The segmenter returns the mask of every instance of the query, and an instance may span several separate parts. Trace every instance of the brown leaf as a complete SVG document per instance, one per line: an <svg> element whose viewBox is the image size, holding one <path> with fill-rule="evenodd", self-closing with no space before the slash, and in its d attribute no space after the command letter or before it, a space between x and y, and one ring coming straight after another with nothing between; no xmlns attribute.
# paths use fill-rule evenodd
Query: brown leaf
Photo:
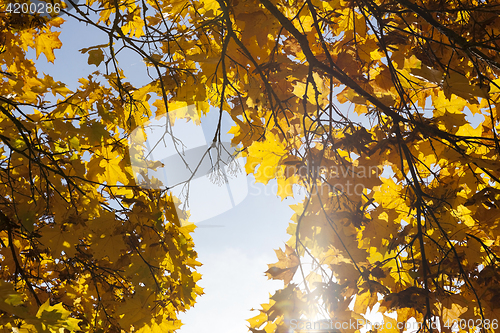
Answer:
<svg viewBox="0 0 500 333"><path fill-rule="evenodd" d="M299 259L295 251L289 246L285 244L286 248L284 253L281 249L275 250L279 261L274 264L268 264L269 269L265 272L269 279L276 279L284 281L285 285L289 284L295 273L299 264Z"/></svg>

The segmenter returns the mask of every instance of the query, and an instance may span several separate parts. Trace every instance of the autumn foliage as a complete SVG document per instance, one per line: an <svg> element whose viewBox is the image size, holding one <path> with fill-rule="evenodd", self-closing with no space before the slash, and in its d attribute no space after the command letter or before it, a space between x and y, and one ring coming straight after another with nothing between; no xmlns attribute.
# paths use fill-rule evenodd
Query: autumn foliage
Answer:
<svg viewBox="0 0 500 333"><path fill-rule="evenodd" d="M52 63L63 46L57 35L64 28L63 17L41 18L36 15L2 13L0 17L1 68L0 97L0 192L0 327L8 331L15 326L25 331L55 331L62 328L72 331L125 332L173 331L181 326L175 315L190 308L202 290L198 286L197 260L190 234L195 228L184 223L176 208L181 203L165 190L144 189L130 165L147 159L142 149L129 150L129 135L155 115L172 122L181 117L197 122L208 111L230 116L234 122L232 145L240 147L237 158L245 158L245 171L264 184L276 179L279 197L286 198L298 187L309 193L303 203L293 206L295 213L287 230L291 237L265 274L285 283L248 323L252 332L288 332L292 319L346 321L363 319L369 309L382 313L386 325L378 332L400 332L396 325L413 319L422 324L421 332L433 332L438 322L441 332L452 332L451 322L466 322L460 332L495 332L494 320L500 319L500 233L500 142L498 137L500 97L500 3L496 1L417 1L413 0L305 1L266 0L254 1L140 1L90 0L75 7L65 19L79 19L106 34L110 43L85 47L89 66L97 66L98 72L80 79L75 92L38 71L26 51L32 49ZM152 81L136 88L116 61L123 47L141 55ZM213 144L220 145L220 126L214 131ZM144 168L157 168L158 161L150 160ZM182 112L193 104L198 113ZM359 332L349 327L341 332Z"/></svg>

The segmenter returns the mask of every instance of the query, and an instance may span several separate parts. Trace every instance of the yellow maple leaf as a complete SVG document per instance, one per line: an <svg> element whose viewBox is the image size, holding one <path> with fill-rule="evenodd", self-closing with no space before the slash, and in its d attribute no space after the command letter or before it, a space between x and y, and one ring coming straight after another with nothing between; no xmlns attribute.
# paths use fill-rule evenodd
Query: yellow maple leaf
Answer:
<svg viewBox="0 0 500 333"><path fill-rule="evenodd" d="M272 179L274 178L279 171L278 164L282 157L286 152L285 146L281 142L277 136L272 133L267 133L265 141L259 142L254 142L248 149L248 156L245 168L247 173L255 173L255 177L256 181L266 184ZM259 164L257 172L254 171Z"/></svg>
<svg viewBox="0 0 500 333"><path fill-rule="evenodd" d="M37 60L41 53L44 53L48 61L53 63L55 58L53 50L61 48L62 44L58 37L61 32L52 32L47 30L43 30L45 31L39 35L35 39L35 44L36 54Z"/></svg>

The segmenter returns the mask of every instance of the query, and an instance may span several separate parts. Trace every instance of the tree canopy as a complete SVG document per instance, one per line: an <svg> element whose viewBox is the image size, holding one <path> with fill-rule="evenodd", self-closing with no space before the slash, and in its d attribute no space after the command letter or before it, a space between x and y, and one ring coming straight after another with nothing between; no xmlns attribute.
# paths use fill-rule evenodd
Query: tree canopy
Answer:
<svg viewBox="0 0 500 333"><path fill-rule="evenodd" d="M189 215L179 214L180 201L147 172L162 163L148 158L143 146L130 144L152 116L166 118L166 135L177 118L199 121L208 111L234 120L232 144L239 149L236 158L245 158L245 171L264 185L275 178L281 199L293 195L293 188L304 188L309 195L296 207L287 232L291 235L284 249L276 250L277 262L268 266L267 276L285 283L248 321L251 332L288 332L294 321L323 319L342 323L365 318L368 309L381 312L385 324L378 332L400 332L398 325L413 319L422 324L420 332L452 332L454 321L461 332L495 332L498 327L500 291L500 155L499 128L500 84L500 5L499 1L334 0L281 0L237 1L88 0L73 4L64 16L8 12L14 2L3 0L0 18L1 67L0 96L0 192L0 329L21 331L168 332L180 328L177 314L190 308L202 290L196 284L200 277L191 234L195 227L184 222ZM80 51L88 55L88 65L98 67L92 75L80 78L76 91L38 71L29 50L51 62L65 49L58 37L65 20L80 20L83 29L93 27L108 39L107 44L91 45ZM141 56L151 81L141 87L130 81L117 59L125 49ZM220 125L214 132L212 148L223 150ZM341 332L359 332L359 327L341 327ZM139 178L132 166L141 165ZM197 112L186 112L191 105Z"/></svg>

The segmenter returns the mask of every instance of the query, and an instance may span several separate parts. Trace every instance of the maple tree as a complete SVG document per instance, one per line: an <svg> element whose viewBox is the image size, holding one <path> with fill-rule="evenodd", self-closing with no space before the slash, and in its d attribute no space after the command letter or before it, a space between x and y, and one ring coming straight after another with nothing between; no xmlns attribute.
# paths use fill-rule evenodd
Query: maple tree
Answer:
<svg viewBox="0 0 500 333"><path fill-rule="evenodd" d="M43 54L50 63L55 61L55 50L62 47L57 29L64 21L61 16L47 17L25 13L7 13L6 3L2 2L1 40L3 44L1 57L0 110L1 167L0 242L0 327L2 331L35 332L60 332L64 331L109 332L132 331L137 332L172 331L182 326L176 315L191 307L202 290L196 283L202 276L194 270L199 264L191 236L194 226L183 223L185 218L177 213L178 200L164 190L147 189L136 183L130 162L140 151L131 156L127 138L134 129L149 119L148 87L132 91L119 69L102 74L96 73L80 79L78 89L72 91L49 75L39 73L26 51L35 48L37 58ZM135 13L136 5L120 5L119 9L107 2L108 9L101 12L102 26L109 26L113 10L116 25L124 11ZM88 48L91 65L103 60L102 46ZM111 40L118 32L129 35L125 27L121 30L114 26L108 29ZM108 49L115 53L112 41Z"/></svg>
<svg viewBox="0 0 500 333"><path fill-rule="evenodd" d="M107 35L109 43L85 47L89 65L100 69L81 81L75 92L48 75L40 75L26 53L30 47L53 63L56 49L63 48L57 29L64 29L63 18L21 14L2 14L0 28L2 78L0 98L2 151L0 235L1 282L0 327L37 331L71 330L98 331L172 331L180 327L176 314L189 308L203 291L195 285L200 276L193 270L199 265L190 235L194 228L183 223L176 209L180 202L165 191L142 186L130 165L141 160L144 182L160 182L147 177L147 169L159 167L158 161L148 161L140 145L129 150L129 138L153 116L164 117L172 124L179 117L197 122L208 111L229 115L234 121L232 144L242 147L239 155L246 158L246 171L265 184L275 178L281 198L293 195L293 186L304 188L309 193L303 203L295 206L286 247L276 251L278 262L269 265L268 278L283 280L284 284L249 322L251 332L288 332L291 320L320 318L342 323L365 318L367 310L376 309L388 324L380 332L400 332L397 323L420 322L422 332L440 331L449 332L455 327L464 332L494 332L499 318L500 194L499 130L500 66L500 2L462 1L365 0L157 1L90 0L73 6L66 19L77 19ZM143 58L152 82L136 88L117 61L121 49L133 50ZM214 132L213 146L220 144L220 125ZM183 112L193 104L198 112ZM349 326L341 332L360 331Z"/></svg>

